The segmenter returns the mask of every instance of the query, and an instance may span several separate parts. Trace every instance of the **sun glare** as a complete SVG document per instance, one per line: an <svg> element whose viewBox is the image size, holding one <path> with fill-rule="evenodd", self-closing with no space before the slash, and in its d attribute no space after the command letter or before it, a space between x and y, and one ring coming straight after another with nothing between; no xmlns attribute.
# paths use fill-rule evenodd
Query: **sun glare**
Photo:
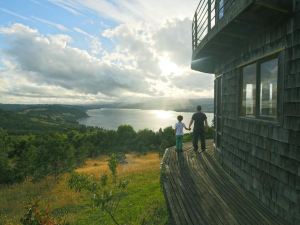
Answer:
<svg viewBox="0 0 300 225"><path fill-rule="evenodd" d="M173 62L171 61L167 58L161 58L159 64L159 66L163 75L165 75L178 74L179 70L178 66Z"/></svg>
<svg viewBox="0 0 300 225"><path fill-rule="evenodd" d="M155 116L159 119L166 119L171 117L172 116L171 112L162 110L155 110L154 112Z"/></svg>

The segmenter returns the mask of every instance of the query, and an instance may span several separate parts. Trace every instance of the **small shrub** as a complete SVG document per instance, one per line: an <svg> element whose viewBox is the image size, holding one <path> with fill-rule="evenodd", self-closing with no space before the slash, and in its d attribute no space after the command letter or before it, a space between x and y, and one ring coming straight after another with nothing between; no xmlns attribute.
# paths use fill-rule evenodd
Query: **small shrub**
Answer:
<svg viewBox="0 0 300 225"><path fill-rule="evenodd" d="M117 160L117 156L114 152L110 157L108 161L108 165L110 170L112 174L114 184L115 182L116 184L117 168L117 167L119 163L118 158Z"/></svg>
<svg viewBox="0 0 300 225"><path fill-rule="evenodd" d="M118 208L120 202L125 195L124 192L128 185L128 181L124 180L120 180L117 185L116 178L116 160L115 156L112 156L109 162L111 166L110 167L112 171L112 176L114 174L113 186L109 185L108 180L108 176L105 174L101 176L99 180L96 180L95 177L89 176L82 174L76 173L72 173L72 174L69 180L69 187L74 190L80 192L85 191L91 195L92 199L92 204L94 208L99 208L102 213L109 215L113 222L118 225L119 224L115 215Z"/></svg>
<svg viewBox="0 0 300 225"><path fill-rule="evenodd" d="M22 225L70 225L64 221L58 221L53 218L50 214L50 211L48 206L46 209L41 209L39 204L40 203L36 202L32 204L27 208L27 211L20 221Z"/></svg>

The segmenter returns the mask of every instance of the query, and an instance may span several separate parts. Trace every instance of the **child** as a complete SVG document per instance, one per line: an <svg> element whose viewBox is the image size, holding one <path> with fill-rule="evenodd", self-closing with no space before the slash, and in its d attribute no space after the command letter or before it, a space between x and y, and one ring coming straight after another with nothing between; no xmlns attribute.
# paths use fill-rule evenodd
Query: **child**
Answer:
<svg viewBox="0 0 300 225"><path fill-rule="evenodd" d="M177 117L178 121L175 125L176 142L176 150L177 152L181 152L182 150L183 134L183 128L187 129L185 130L190 130L190 129L186 127L184 123L182 123L183 118L184 117L180 115Z"/></svg>

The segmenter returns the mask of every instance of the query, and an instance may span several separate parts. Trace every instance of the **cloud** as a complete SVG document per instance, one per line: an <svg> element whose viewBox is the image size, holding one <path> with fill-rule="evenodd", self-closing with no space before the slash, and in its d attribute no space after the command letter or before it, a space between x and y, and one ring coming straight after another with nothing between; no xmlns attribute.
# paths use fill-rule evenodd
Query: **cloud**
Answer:
<svg viewBox="0 0 300 225"><path fill-rule="evenodd" d="M36 0L29 0L33 3L39 5L41 5L41 3Z"/></svg>
<svg viewBox="0 0 300 225"><path fill-rule="evenodd" d="M60 86L43 84L35 83L28 79L30 76L29 72L16 70L11 68L4 71L0 71L0 103L16 103L31 104L60 103L73 104L103 102L111 102L115 100L115 98L106 96L100 93L96 95L82 93L77 91L66 89Z"/></svg>
<svg viewBox="0 0 300 225"><path fill-rule="evenodd" d="M126 65L133 68L141 70L149 76L153 76L157 78L160 76L159 61L157 50L153 48L153 44L152 33L154 32L152 28L147 26L148 25L144 23L140 23L133 26L127 24L123 24L113 29L108 29L103 32L103 36L110 39L115 45L113 53L107 55L103 58L109 61L113 61L120 65Z"/></svg>
<svg viewBox="0 0 300 225"><path fill-rule="evenodd" d="M6 13L21 19L25 20L29 20L29 18L19 14L10 10L4 8L0 8L0 10Z"/></svg>
<svg viewBox="0 0 300 225"><path fill-rule="evenodd" d="M96 55L100 54L103 49L102 46L101 41L100 43L99 38L96 37L77 27L73 28L77 33L81 34L89 39L90 43L90 49L91 54Z"/></svg>
<svg viewBox="0 0 300 225"><path fill-rule="evenodd" d="M192 34L191 29L192 21L186 18L182 20L178 19L173 19L166 22L162 27L162 28L157 31L154 36L155 44L155 48L159 49L163 53L167 54L171 58L173 62L180 66L185 66L190 65L190 63L192 52L191 40Z"/></svg>
<svg viewBox="0 0 300 225"><path fill-rule="evenodd" d="M71 90L76 90L88 94L96 94L101 93L108 96L113 96L122 95L122 92L143 92L147 93L147 84L142 75L133 70L129 70L115 65L102 62L85 51L75 48L69 46L70 37L63 35L59 35L43 36L35 30L20 24L16 24L8 28L4 28L0 29L0 33L6 35L10 42L10 48L5 51L6 56L16 61L18 69L25 72L24 76L33 83L52 85L59 86Z"/></svg>
<svg viewBox="0 0 300 225"><path fill-rule="evenodd" d="M160 26L152 26L148 23L142 22L134 25L130 24L123 24L113 29L106 30L103 35L115 41L116 48L114 53L118 52L117 58L121 61L125 59L130 60L123 63L135 65L136 67L148 72L148 77L152 77L155 81L151 81L153 91L161 93L166 96L179 96L183 95L197 97L213 97L213 76L208 74L199 73L191 70L190 67L192 51L191 42L191 27L192 21L187 18L184 19L172 19L168 20ZM127 53L128 57L125 57Z"/></svg>
<svg viewBox="0 0 300 225"><path fill-rule="evenodd" d="M55 23L51 21L37 17L33 16L31 18L37 21L53 27L61 31L68 31L70 30L63 25L58 23Z"/></svg>
<svg viewBox="0 0 300 225"><path fill-rule="evenodd" d="M79 33L92 39L96 37L88 33L77 27L75 27L74 30Z"/></svg>
<svg viewBox="0 0 300 225"><path fill-rule="evenodd" d="M115 0L90 0L86 1L78 0L47 0L50 2L76 15L83 13L86 11L96 12L99 16L122 23L132 23L141 21L154 23L159 24L171 18L177 18L181 19L186 18L192 18L192 12L197 8L198 1L192 0L185 0L184 2L181 0L153 0L149 1L141 0L121 0L123 1Z"/></svg>
<svg viewBox="0 0 300 225"><path fill-rule="evenodd" d="M79 16L77 15L82 15L79 11L75 9L76 7L75 8L71 1L67 1L55 0L47 0L51 3L55 5L64 9L74 15Z"/></svg>
<svg viewBox="0 0 300 225"><path fill-rule="evenodd" d="M36 102L39 97L41 101L60 102L69 102L74 98L74 103L81 102L117 101L127 99L139 99L155 97L213 97L213 76L199 73L190 70L191 47L189 34L191 21L187 19L170 19L159 26L146 22L122 24L104 31L101 38L94 36L80 28L76 27L72 29L90 40L91 47L94 40L102 54L72 47L73 40L70 36L61 34L53 35L43 35L39 31L21 24L14 24L8 27L0 27L0 35L4 37L7 46L0 57L5 61L4 68L0 72L1 90L2 101L15 100L19 98L24 102L31 98ZM114 45L109 51L102 48L101 39L107 39ZM20 83L12 81L18 77L22 78ZM22 99L22 91L25 95Z"/></svg>

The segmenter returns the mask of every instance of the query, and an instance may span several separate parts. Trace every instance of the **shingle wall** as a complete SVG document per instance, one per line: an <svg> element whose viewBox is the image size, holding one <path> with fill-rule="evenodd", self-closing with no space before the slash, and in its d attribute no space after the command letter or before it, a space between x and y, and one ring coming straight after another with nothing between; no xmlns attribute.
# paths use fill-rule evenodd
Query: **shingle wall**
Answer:
<svg viewBox="0 0 300 225"><path fill-rule="evenodd" d="M297 1L295 15L285 23L270 30L265 33L258 36L243 52L240 56L218 67L218 74L223 74L222 83L222 106L223 124L222 147L220 158L223 166L242 186L253 194L274 212L287 220L292 224L300 224L300 1ZM254 119L243 118L239 116L239 102L240 88L239 86L241 73L239 65L255 60L282 48L280 55L280 67L281 71L279 73L281 81L279 92L281 100L279 107L281 108L278 121L277 122L265 121Z"/></svg>

